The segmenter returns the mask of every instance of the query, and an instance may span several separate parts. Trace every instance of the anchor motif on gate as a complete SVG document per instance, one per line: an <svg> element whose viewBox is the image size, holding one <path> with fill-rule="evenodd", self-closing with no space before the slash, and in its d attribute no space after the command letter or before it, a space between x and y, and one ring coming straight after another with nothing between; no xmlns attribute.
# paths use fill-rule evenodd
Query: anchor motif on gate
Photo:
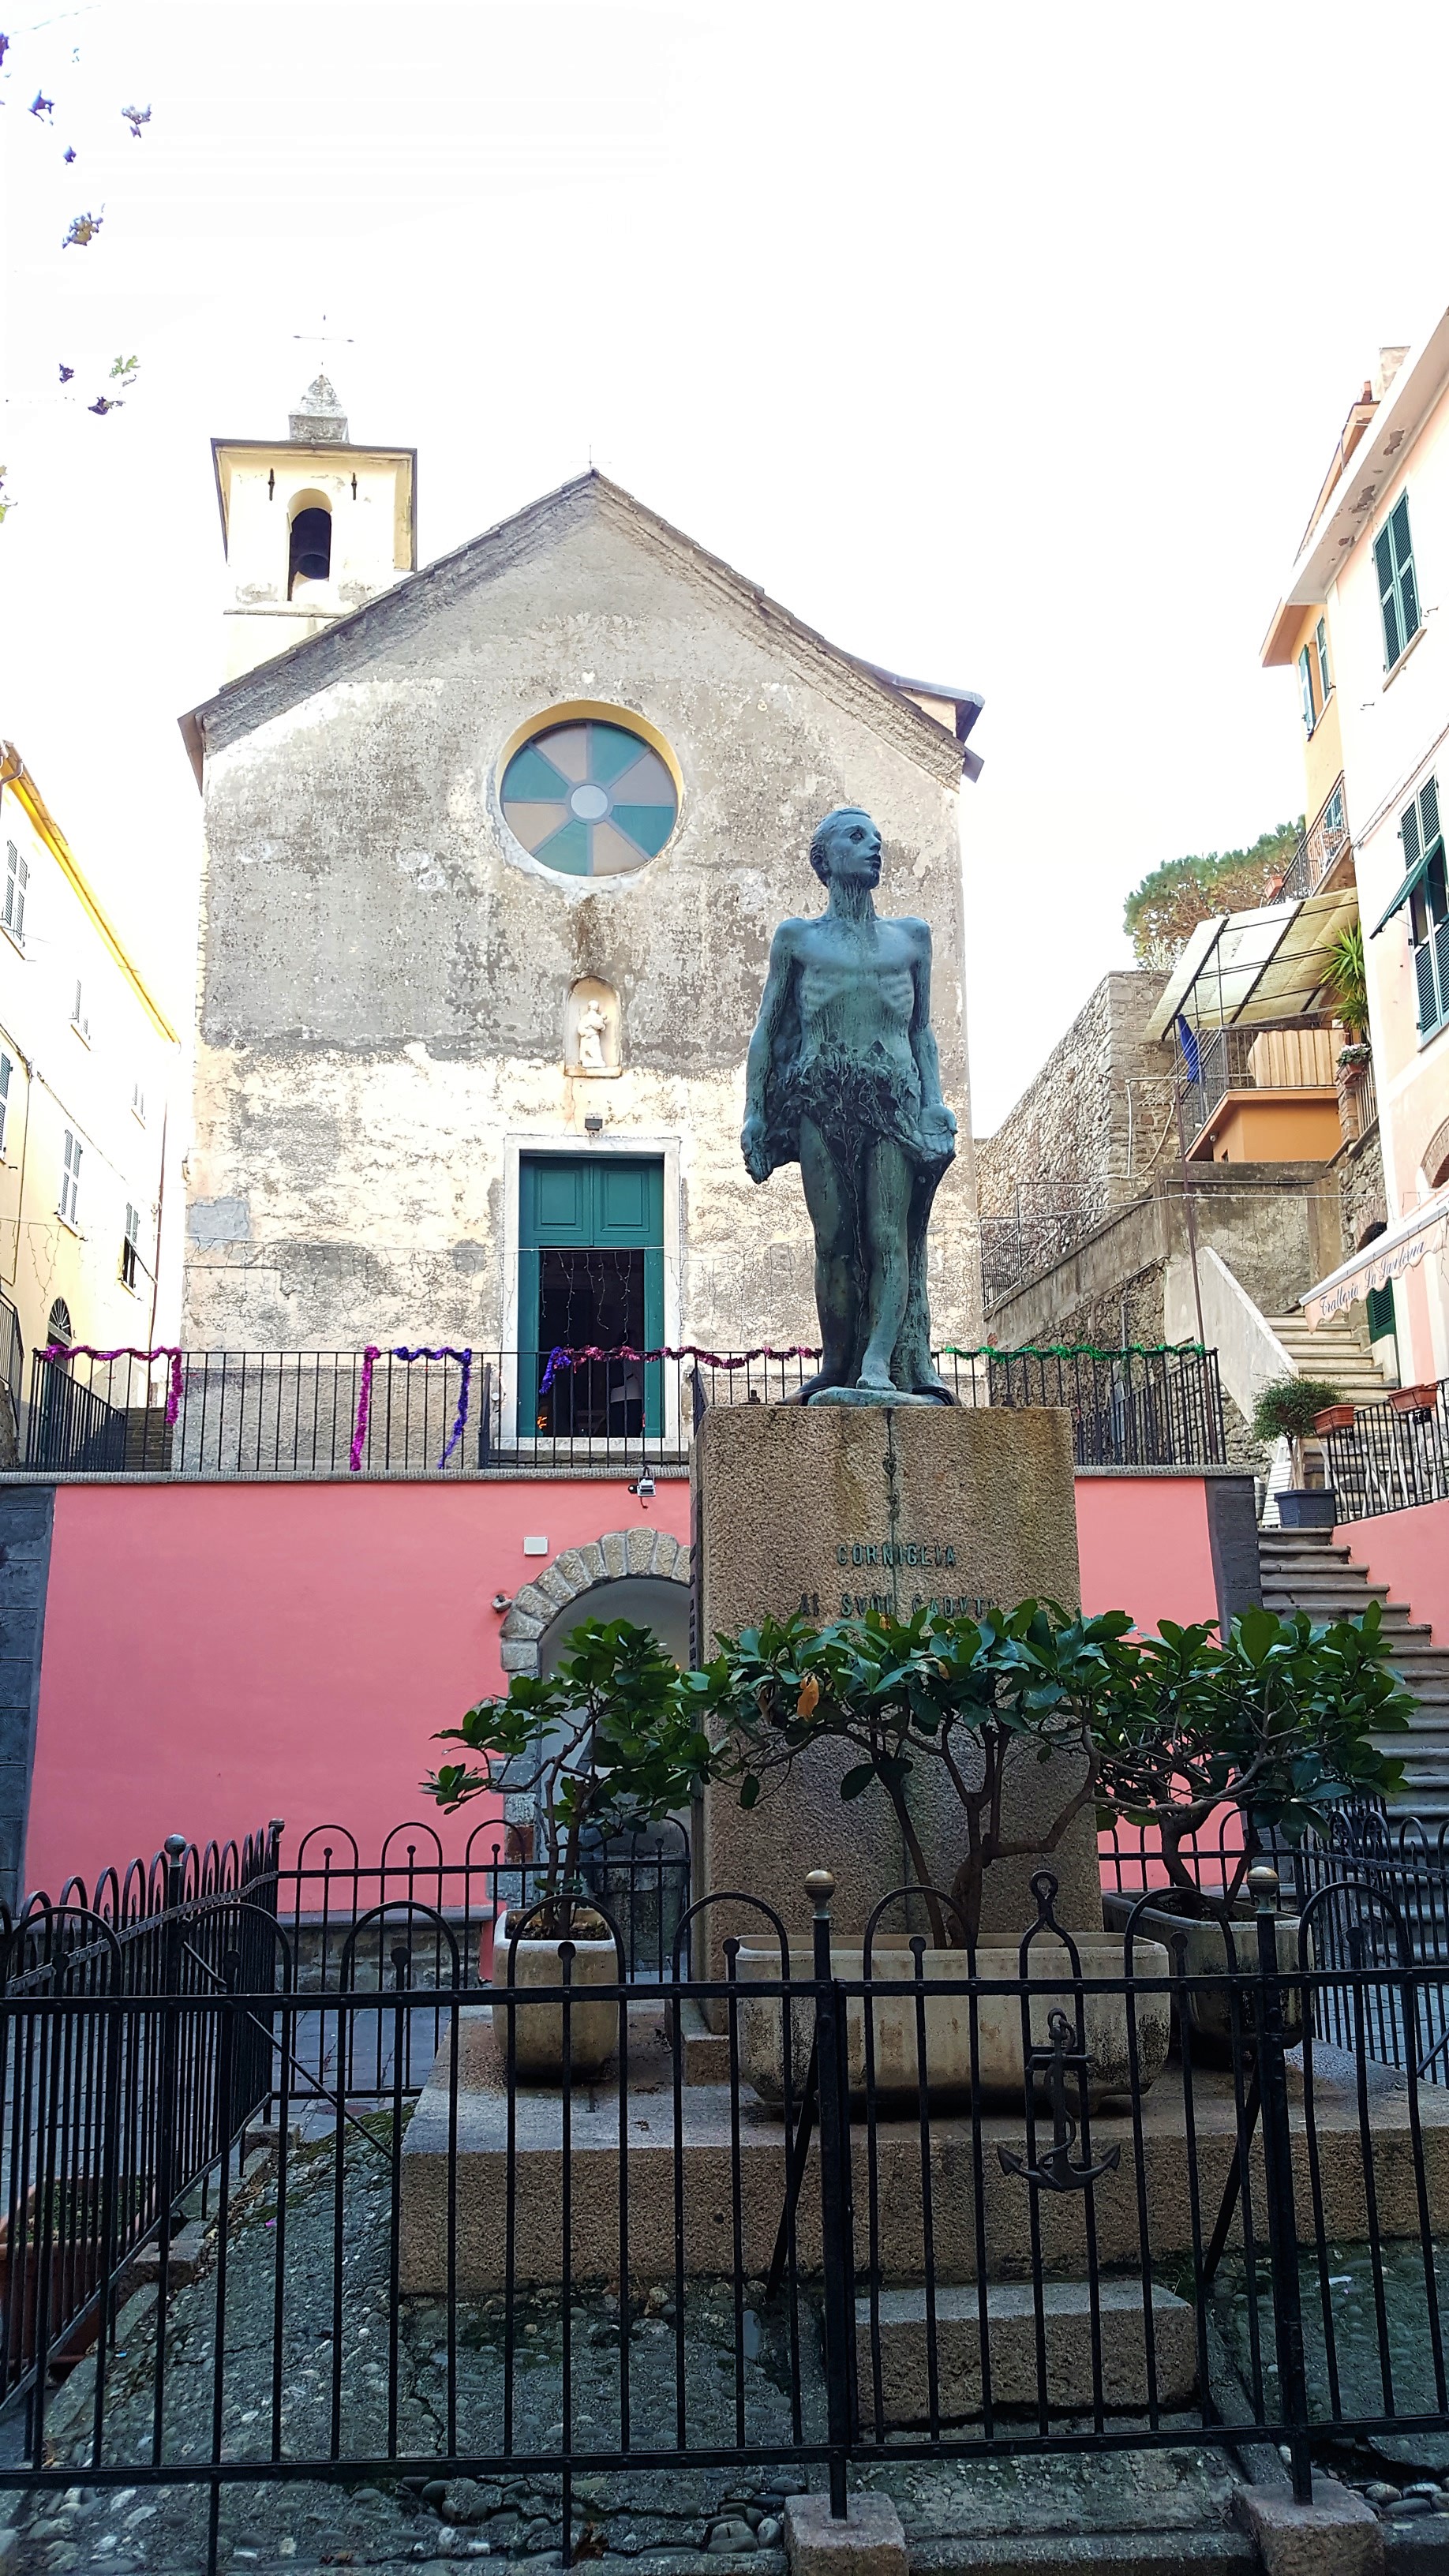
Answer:
<svg viewBox="0 0 1449 2576"><path fill-rule="evenodd" d="M998 2154L1003 2171L1049 2191L1062 2192L1086 2188L1101 2176L1119 2167L1121 2145L1113 2145L1096 2165L1071 2162L1071 2152L1079 2133L1079 2125L1067 2107L1068 2070L1085 2078L1091 2064L1086 2052L1075 2047L1076 2032L1069 2017L1057 2007L1048 2014L1049 2048L1030 2051L1027 2063L1028 2088L1037 2069L1045 2068L1045 2088L1053 2122L1053 2140L1033 2168L1024 2157L999 2144Z"/></svg>

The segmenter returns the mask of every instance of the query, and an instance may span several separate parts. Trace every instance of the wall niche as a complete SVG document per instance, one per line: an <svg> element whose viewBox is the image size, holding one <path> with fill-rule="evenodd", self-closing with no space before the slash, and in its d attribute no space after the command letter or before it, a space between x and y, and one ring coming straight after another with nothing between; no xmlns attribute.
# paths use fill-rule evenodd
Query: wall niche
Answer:
<svg viewBox="0 0 1449 2576"><path fill-rule="evenodd" d="M609 984L592 976L578 979L570 988L565 1007L564 1068L570 1076L601 1078L616 1076L622 1069L622 1027L619 997Z"/></svg>

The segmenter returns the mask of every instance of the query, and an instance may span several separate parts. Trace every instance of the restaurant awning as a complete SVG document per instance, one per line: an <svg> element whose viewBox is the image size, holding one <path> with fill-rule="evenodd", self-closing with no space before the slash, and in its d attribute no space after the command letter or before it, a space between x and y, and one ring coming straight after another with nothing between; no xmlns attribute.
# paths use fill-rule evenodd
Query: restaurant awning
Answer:
<svg viewBox="0 0 1449 2576"><path fill-rule="evenodd" d="M1356 891L1352 884L1291 903L1268 905L1213 918L1197 925L1147 1025L1145 1035L1158 1039L1168 1036L1180 1016L1193 1031L1235 1025L1264 1025L1312 1015L1330 1006L1324 982L1334 942L1358 917Z"/></svg>
<svg viewBox="0 0 1449 2576"><path fill-rule="evenodd" d="M1398 1221L1312 1289L1299 1301L1311 1328L1343 1312L1356 1300L1365 1298L1372 1289L1380 1289L1444 1245L1449 1232L1449 1186L1436 1191L1420 1208Z"/></svg>

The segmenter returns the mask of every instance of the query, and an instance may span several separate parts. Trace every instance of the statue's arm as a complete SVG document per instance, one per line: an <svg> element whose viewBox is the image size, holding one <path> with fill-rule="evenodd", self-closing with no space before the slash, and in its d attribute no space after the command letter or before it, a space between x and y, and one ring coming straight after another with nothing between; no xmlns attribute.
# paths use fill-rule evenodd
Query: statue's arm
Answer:
<svg viewBox="0 0 1449 2576"><path fill-rule="evenodd" d="M935 1112L954 1136L956 1118L943 1101L937 1045L930 1024L930 994L932 951L931 932L926 922L916 923L917 940L913 974L915 996L910 1041L920 1077L923 1112Z"/></svg>
<svg viewBox="0 0 1449 2576"><path fill-rule="evenodd" d="M777 1031L796 967L792 921L781 922L775 933L759 1013L746 1058L745 1124L740 1138L746 1166L757 1181L767 1176L765 1153L766 1094Z"/></svg>

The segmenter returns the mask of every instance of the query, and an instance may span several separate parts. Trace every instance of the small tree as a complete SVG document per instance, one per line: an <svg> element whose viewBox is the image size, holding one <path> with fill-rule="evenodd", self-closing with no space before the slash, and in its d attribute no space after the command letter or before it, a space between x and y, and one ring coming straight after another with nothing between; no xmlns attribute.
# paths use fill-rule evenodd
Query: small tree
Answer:
<svg viewBox="0 0 1449 2576"><path fill-rule="evenodd" d="M1167 861L1149 873L1126 898L1123 923L1140 965L1167 969L1176 961L1198 923L1218 915L1256 907L1271 899L1295 855L1302 828L1301 821L1276 827L1248 848L1190 855Z"/></svg>
<svg viewBox="0 0 1449 2576"><path fill-rule="evenodd" d="M905 1621L877 1611L817 1629L801 1618L772 1620L720 1641L720 1655L699 1678L714 1741L714 1776L733 1779L747 1809L769 1789L783 1790L799 1757L821 1742L846 1744L859 1757L841 1779L841 1797L850 1801L879 1786L891 1803L938 1948L978 1939L985 1875L999 1860L1051 1851L1097 1796L1093 1710L1110 1677L1107 1649L1132 1625L1126 1612L1074 1618L1052 1603L1027 1602L980 1619L943 1620L922 1609ZM1025 1838L1008 1833L1002 1815L1007 1760L1017 1747L1045 1762L1055 1756L1075 1757L1077 1777L1050 1826ZM955 1909L949 1915L931 1891L931 1874L908 1801L907 1781L933 1769L948 1782L960 1810L963 1852L948 1889Z"/></svg>
<svg viewBox="0 0 1449 2576"><path fill-rule="evenodd" d="M1281 1437L1289 1439L1295 1484L1303 1486L1303 1442L1313 1431L1316 1416L1341 1401L1339 1390L1328 1382L1289 1374L1264 1386L1258 1394L1250 1424L1253 1437L1266 1445Z"/></svg>
<svg viewBox="0 0 1449 2576"><path fill-rule="evenodd" d="M1169 1884L1185 1911L1201 1903L1182 1848L1224 1804L1237 1807L1244 1820L1243 1850L1225 1892L1230 1902L1269 1830L1295 1842L1311 1831L1326 1832L1335 1806L1354 1796L1387 1794L1399 1784L1404 1764L1379 1750L1374 1735L1403 1731L1414 1702L1391 1669L1377 1601L1359 1619L1315 1626L1305 1610L1286 1620L1259 1608L1234 1621L1223 1644L1214 1642L1211 1622L1185 1627L1164 1619L1159 1636L1127 1639L1111 1655L1111 1684L1097 1700L1097 1771L1102 1793L1098 1822L1109 1828L1121 1814L1139 1827L1156 1827Z"/></svg>
<svg viewBox="0 0 1449 2576"><path fill-rule="evenodd" d="M573 1631L557 1673L547 1678L514 1676L505 1695L485 1699L468 1711L459 1727L441 1730L435 1740L456 1743L486 1762L481 1770L464 1763L441 1764L422 1784L449 1814L492 1786L504 1768L537 1789L550 1823L538 1919L540 1936L558 1938L575 1930L586 1909L581 1903L583 1856L594 1834L605 1837L663 1819L694 1796L708 1772L712 1753L696 1713L700 1697L651 1630L620 1620L607 1625L589 1620Z"/></svg>

